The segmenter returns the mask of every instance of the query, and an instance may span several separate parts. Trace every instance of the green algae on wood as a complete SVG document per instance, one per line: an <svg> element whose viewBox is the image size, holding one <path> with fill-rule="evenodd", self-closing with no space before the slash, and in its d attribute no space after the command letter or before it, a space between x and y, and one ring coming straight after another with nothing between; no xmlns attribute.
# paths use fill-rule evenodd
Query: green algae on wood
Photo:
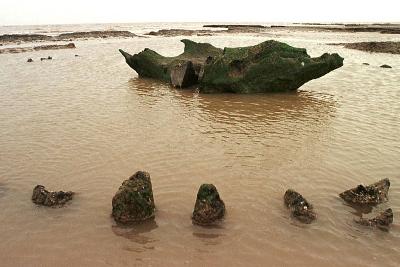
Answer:
<svg viewBox="0 0 400 267"><path fill-rule="evenodd" d="M172 82L171 70L189 63L193 65L196 77L188 83L183 82L186 73L181 74L181 81L175 84L188 86L198 84L202 93L221 93L225 92L242 93L259 93L296 90L310 80L318 78L344 65L343 58L336 54L324 54L319 57L311 58L304 48L296 48L277 41L271 40L252 46L245 47L220 49L206 43L197 43L186 39L181 41L185 44L184 53L175 57L165 57L152 50L147 49L133 56L120 49L121 54L125 57L127 64L137 72L140 77L151 78L166 82ZM187 70L192 72L191 67Z"/></svg>
<svg viewBox="0 0 400 267"><path fill-rule="evenodd" d="M115 195L112 200L112 215L117 222L125 224L143 221L149 219L154 218L155 214L155 207L152 189L152 186L149 173L142 171L138 171L127 180L124 181Z"/></svg>
<svg viewBox="0 0 400 267"><path fill-rule="evenodd" d="M224 217L225 213L225 205L220 196L216 188L213 184L202 184L199 189L197 196L195 205L192 217L193 224L201 225L205 226L212 225Z"/></svg>
<svg viewBox="0 0 400 267"><path fill-rule="evenodd" d="M211 63L205 65L204 72L204 77L200 85L200 92L211 93L229 92L240 93L257 93L295 90L310 80L318 78L343 65L343 59L337 54L325 54L316 58L312 58L307 54L306 49L292 47L284 43L271 40L253 46L238 48L225 48L223 54L213 59Z"/></svg>
<svg viewBox="0 0 400 267"><path fill-rule="evenodd" d="M171 70L179 64L191 61L198 75L202 66L203 66L209 56L215 56L222 53L222 49L217 48L207 43L198 43L185 39L180 41L185 45L183 53L175 57L165 57L152 50L147 48L137 54L131 55L120 49L121 54L125 57L127 64L137 72L140 77L157 79L166 82L170 82Z"/></svg>

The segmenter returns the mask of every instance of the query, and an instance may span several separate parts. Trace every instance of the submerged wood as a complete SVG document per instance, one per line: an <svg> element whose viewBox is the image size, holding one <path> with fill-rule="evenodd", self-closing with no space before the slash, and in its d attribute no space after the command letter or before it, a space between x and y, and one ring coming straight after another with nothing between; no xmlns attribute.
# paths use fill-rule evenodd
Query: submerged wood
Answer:
<svg viewBox="0 0 400 267"><path fill-rule="evenodd" d="M343 65L343 59L337 54L325 54L316 58L311 58L303 48L295 48L283 43L272 40L261 43L255 46L219 49L207 43L198 43L185 39L181 41L185 44L184 53L175 57L165 57L147 48L138 54L132 55L120 49L120 53L125 57L127 64L137 72L140 77L152 78L167 82L172 82L171 71L180 65L192 62L201 92L208 93L220 93L224 92L243 93L258 93L295 90L310 80L318 78Z"/></svg>
<svg viewBox="0 0 400 267"><path fill-rule="evenodd" d="M213 184L202 184L199 189L197 196L192 218L193 225L194 224L205 226L213 225L219 220L223 218L225 214L225 205L220 196L216 188Z"/></svg>
<svg viewBox="0 0 400 267"><path fill-rule="evenodd" d="M54 207L55 206L61 206L71 200L74 194L74 192L70 191L67 192L61 191L52 192L45 189L46 188L42 185L38 185L33 189L32 200L35 204Z"/></svg>
<svg viewBox="0 0 400 267"><path fill-rule="evenodd" d="M289 189L285 192L284 197L284 202L291 212L291 215L295 218L299 220L300 222L309 224L310 223L316 219L316 214L313 210L312 206L302 195L295 191L291 189Z"/></svg>
<svg viewBox="0 0 400 267"><path fill-rule="evenodd" d="M357 223L366 226L376 227L381 229L383 230L387 230L389 226L393 223L393 212L391 208L388 208L377 216L371 219L359 218L361 219L356 220Z"/></svg>
<svg viewBox="0 0 400 267"><path fill-rule="evenodd" d="M350 204L359 205L376 205L388 201L388 193L390 186L390 180L386 178L367 186L361 184L354 188L345 191L338 195Z"/></svg>
<svg viewBox="0 0 400 267"><path fill-rule="evenodd" d="M125 224L144 221L155 217L155 205L154 201L151 181L149 173L142 171L138 171L128 179L124 181L115 195L112 200L112 215L117 222Z"/></svg>

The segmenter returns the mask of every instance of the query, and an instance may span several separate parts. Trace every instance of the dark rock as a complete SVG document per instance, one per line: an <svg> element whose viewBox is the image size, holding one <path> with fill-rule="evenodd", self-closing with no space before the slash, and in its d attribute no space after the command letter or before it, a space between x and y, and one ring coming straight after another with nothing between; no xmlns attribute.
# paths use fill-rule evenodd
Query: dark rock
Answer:
<svg viewBox="0 0 400 267"><path fill-rule="evenodd" d="M393 68L391 66L385 64L383 65L379 66L382 68Z"/></svg>
<svg viewBox="0 0 400 267"><path fill-rule="evenodd" d="M133 56L120 49L121 54L125 57L127 64L131 67L142 77L152 78L167 82L171 82L171 71L184 61L191 61L200 85L200 92L211 93L231 92L240 93L254 93L295 90L308 81L322 76L343 65L343 58L336 54L325 54L317 58L311 58L304 49L292 47L286 44L270 40L254 46L238 48L226 48L222 50L206 43L198 43L188 40L181 40L185 45L184 53L175 57L164 57L154 51L147 49Z"/></svg>
<svg viewBox="0 0 400 267"><path fill-rule="evenodd" d="M183 36L202 35L211 35L217 32L218 31L202 30L197 30L179 29L163 29L156 31L152 31L146 34L146 35L157 36L174 37L172 36Z"/></svg>
<svg viewBox="0 0 400 267"><path fill-rule="evenodd" d="M361 63L364 65L371 65L368 63Z"/></svg>
<svg viewBox="0 0 400 267"><path fill-rule="evenodd" d="M0 41L6 43L17 42L21 42L21 41L25 42L42 41L49 41L53 39L53 37L45 35L37 34L7 34L3 35L0 35Z"/></svg>
<svg viewBox="0 0 400 267"><path fill-rule="evenodd" d="M30 58L26 61L29 62L33 62L33 60L34 59Z"/></svg>
<svg viewBox="0 0 400 267"><path fill-rule="evenodd" d="M57 36L58 41L59 40L70 40L74 39L91 38L99 38L120 37L136 37L138 36L128 31L90 31L88 32L80 32L64 33Z"/></svg>
<svg viewBox="0 0 400 267"><path fill-rule="evenodd" d="M343 192L343 193L339 194L340 197L350 204L361 205L376 205L388 201L388 192L390 185L389 179L385 178L373 184L366 186L360 184L356 187Z"/></svg>
<svg viewBox="0 0 400 267"><path fill-rule="evenodd" d="M284 201L285 205L289 208L293 217L294 217L303 223L307 223L308 224L315 220L316 218L316 214L314 213L312 205L300 194L292 189L288 189L285 193L284 197Z"/></svg>
<svg viewBox="0 0 400 267"><path fill-rule="evenodd" d="M18 53L36 51L43 50L47 50L66 49L70 49L75 48L75 45L72 43L68 43L70 44L62 45L46 45L31 47L14 47L10 48L0 49L0 54L7 53Z"/></svg>
<svg viewBox="0 0 400 267"><path fill-rule="evenodd" d="M50 56L47 57L48 60L52 60L52 57Z"/></svg>
<svg viewBox="0 0 400 267"><path fill-rule="evenodd" d="M184 61L186 62L179 63L171 68L171 84L175 87L183 88L186 87L191 86L197 83L198 81L198 76L195 71L193 64L191 61Z"/></svg>
<svg viewBox="0 0 400 267"><path fill-rule="evenodd" d="M361 218L357 220L354 220L358 223L362 225L374 227L377 227L384 230L387 230L391 223L392 225L393 221L393 213L391 208L387 209L374 218L370 219Z"/></svg>
<svg viewBox="0 0 400 267"><path fill-rule="evenodd" d="M112 200L112 215L116 222L125 224L144 221L155 217L155 207L150 176L149 173L142 171L138 171L127 180L124 181L115 195Z"/></svg>
<svg viewBox="0 0 400 267"><path fill-rule="evenodd" d="M400 54L400 42L390 41L386 41L388 42L367 42L345 43L335 43L330 45L341 45L345 47L346 48L364 51L367 52L381 53Z"/></svg>
<svg viewBox="0 0 400 267"><path fill-rule="evenodd" d="M46 206L61 206L71 200L74 194L75 193L70 191L66 192L62 191L54 192L47 191L44 186L40 185L38 185L33 189L32 200L35 204Z"/></svg>
<svg viewBox="0 0 400 267"><path fill-rule="evenodd" d="M80 56L76 54L75 57L79 57Z"/></svg>
<svg viewBox="0 0 400 267"><path fill-rule="evenodd" d="M61 45L51 45L35 46L33 49L37 51L40 50L49 50L66 49L72 49L76 48L75 44L73 43L67 43L69 44Z"/></svg>
<svg viewBox="0 0 400 267"><path fill-rule="evenodd" d="M37 34L10 34L0 35L0 42L5 43L15 43L25 42L48 41L71 41L71 43L73 39L100 38L119 37L127 38L138 37L137 35L128 31L89 31L87 32L78 32L64 33L56 36L52 36Z"/></svg>
<svg viewBox="0 0 400 267"><path fill-rule="evenodd" d="M212 225L224 217L225 211L225 205L220 197L218 192L215 186L211 184L204 184L200 186L198 193L192 217L193 224L201 225L205 226Z"/></svg>

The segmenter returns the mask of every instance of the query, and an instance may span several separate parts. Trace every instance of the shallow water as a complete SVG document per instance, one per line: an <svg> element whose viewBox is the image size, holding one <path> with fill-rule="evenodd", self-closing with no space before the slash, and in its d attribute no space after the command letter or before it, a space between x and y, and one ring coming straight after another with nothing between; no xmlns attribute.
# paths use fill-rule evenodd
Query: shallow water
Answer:
<svg viewBox="0 0 400 267"><path fill-rule="evenodd" d="M156 81L138 79L136 73L127 66L117 48L135 53L148 46L165 55L177 55L184 49L178 38L162 37L77 41L75 50L42 51L0 55L0 239L0 259L3 266L75 266L120 266L124 265L153 266L240 266L399 266L400 227L398 223L400 204L399 140L400 124L400 55L374 54L327 45L323 43L366 40L400 40L400 35L292 32L280 30L270 34L197 37L191 39L209 42L219 47L251 45L272 38L300 47L306 47L312 56L318 56L324 52L337 52L346 59L343 67L319 79L307 83L296 93L257 95L202 95L193 90L176 90ZM157 211L155 221L130 228L118 227L110 216L112 198L122 181L138 170L146 170L151 174ZM388 207L394 210L394 223L389 232L366 228L353 223L357 212L343 203L337 194L359 183L371 183L386 177L392 182L388 202L377 207L368 216L372 216ZM203 228L191 225L190 217L200 183L215 183L227 207L227 215L219 228ZM311 225L302 225L291 218L282 201L283 193L289 187L300 192L313 204L319 219ZM77 192L75 199L64 208L56 209L35 206L29 199L35 184L44 184L51 190L63 189ZM54 60L39 62L37 58L52 55ZM380 69L381 64L390 64L394 69ZM34 63L25 63L28 57L34 58ZM137 31L144 31L139 24Z"/></svg>

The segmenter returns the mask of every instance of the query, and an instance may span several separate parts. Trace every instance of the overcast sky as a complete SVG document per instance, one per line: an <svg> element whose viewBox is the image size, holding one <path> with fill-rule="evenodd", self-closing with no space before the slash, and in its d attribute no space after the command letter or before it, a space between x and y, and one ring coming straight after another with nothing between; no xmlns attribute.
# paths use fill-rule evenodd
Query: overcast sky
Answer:
<svg viewBox="0 0 400 267"><path fill-rule="evenodd" d="M213 21L218 22L344 22L400 22L400 0L333 0L329 1L323 0L275 0L271 1L245 0L166 0L159 1L151 0L114 0L110 1L62 0L0 0L0 25L85 23L110 22L197 22Z"/></svg>

